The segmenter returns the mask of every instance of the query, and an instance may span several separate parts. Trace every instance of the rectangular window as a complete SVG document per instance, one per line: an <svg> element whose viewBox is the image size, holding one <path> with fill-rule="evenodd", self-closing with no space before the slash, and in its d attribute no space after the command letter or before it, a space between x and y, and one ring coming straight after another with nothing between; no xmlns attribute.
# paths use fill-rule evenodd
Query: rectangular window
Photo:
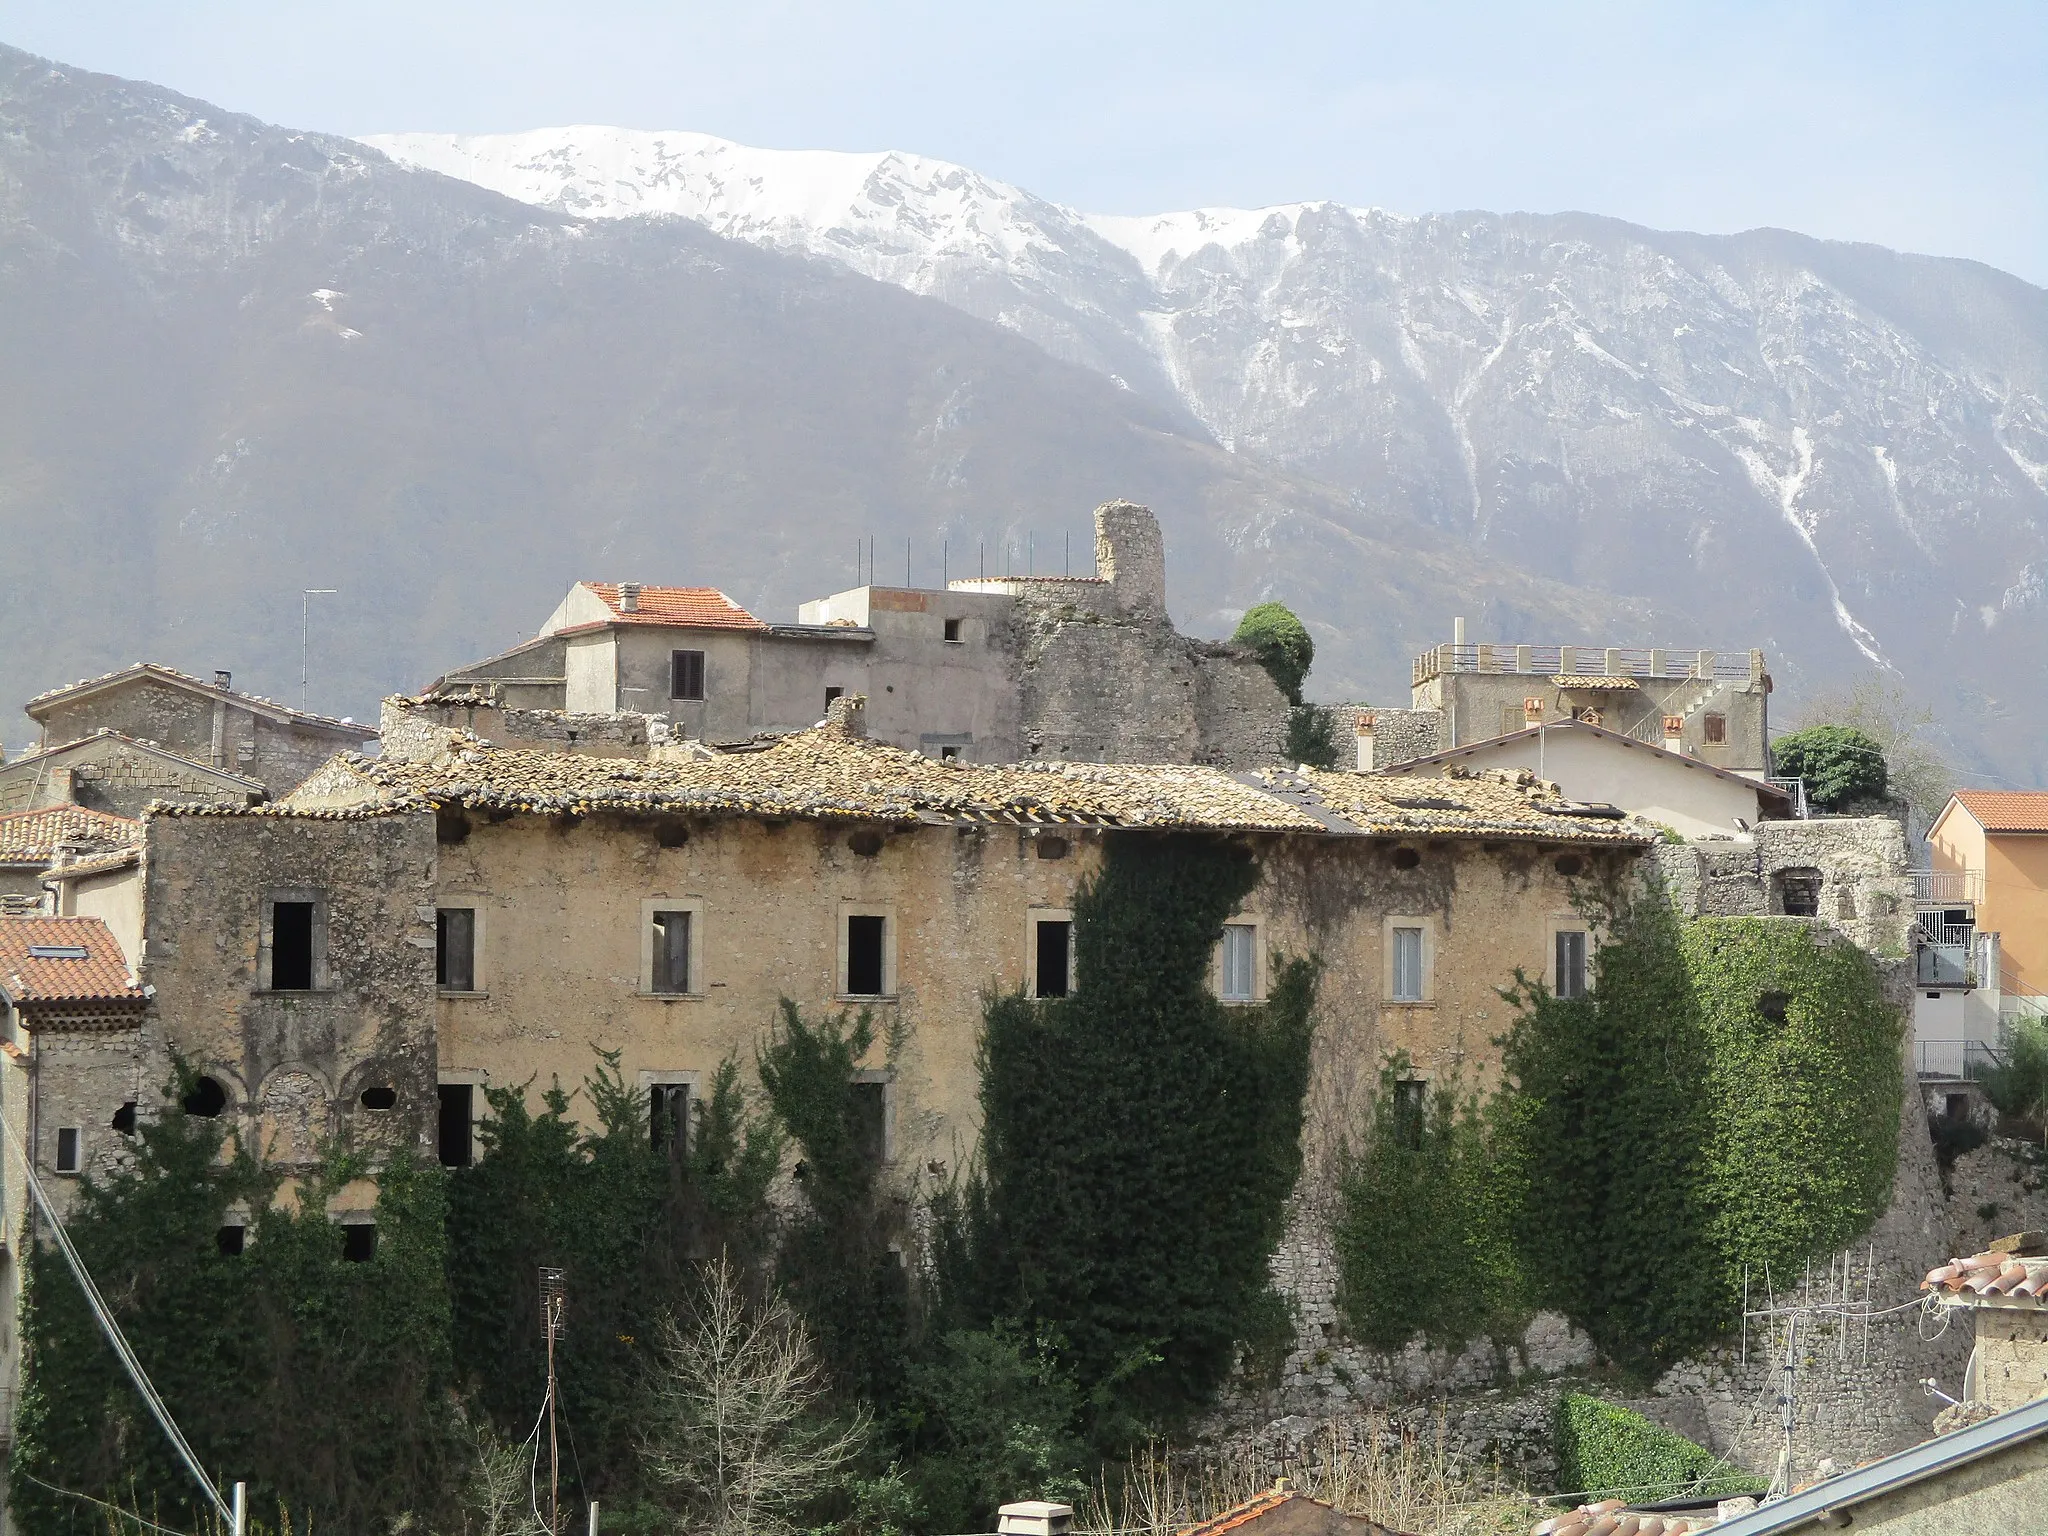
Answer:
<svg viewBox="0 0 2048 1536"><path fill-rule="evenodd" d="M271 989L278 991L310 991L314 984L314 903L307 901L278 901L273 903L272 959Z"/></svg>
<svg viewBox="0 0 2048 1536"><path fill-rule="evenodd" d="M946 642L959 643L963 640L961 630L962 620L958 618L949 618L944 620L944 626L943 637Z"/></svg>
<svg viewBox="0 0 2048 1536"><path fill-rule="evenodd" d="M246 1245L246 1226L241 1224L230 1224L219 1227L216 1236L217 1250L221 1257L239 1257L244 1253Z"/></svg>
<svg viewBox="0 0 2048 1536"><path fill-rule="evenodd" d="M1427 1082L1417 1079L1407 1079L1394 1083L1395 1140L1402 1146L1414 1150L1422 1146L1427 1096Z"/></svg>
<svg viewBox="0 0 2048 1536"><path fill-rule="evenodd" d="M1249 1001L1255 997L1255 980L1257 929L1253 924L1226 924L1223 931L1220 996L1226 1000Z"/></svg>
<svg viewBox="0 0 2048 1536"><path fill-rule="evenodd" d="M840 686L828 686L825 690L825 705L828 713L833 702L843 696L845 689Z"/></svg>
<svg viewBox="0 0 2048 1536"><path fill-rule="evenodd" d="M955 761L959 759L960 750L958 746L948 745L940 747L940 759L944 761Z"/></svg>
<svg viewBox="0 0 2048 1536"><path fill-rule="evenodd" d="M851 915L846 918L846 958L845 993L851 996L879 996L884 994L886 918L876 915Z"/></svg>
<svg viewBox="0 0 2048 1536"><path fill-rule="evenodd" d="M469 1167L473 1161L472 1135L474 1087L465 1083L444 1083L439 1086L439 1100L437 1133L439 1162L447 1167Z"/></svg>
<svg viewBox="0 0 2048 1536"><path fill-rule="evenodd" d="M375 1257L377 1246L377 1229L374 1224L366 1222L356 1222L343 1225L342 1259L346 1262L367 1263Z"/></svg>
<svg viewBox="0 0 2048 1536"><path fill-rule="evenodd" d="M705 696L705 653L700 650L674 650L671 656L671 699L676 700L702 700Z"/></svg>
<svg viewBox="0 0 2048 1536"><path fill-rule="evenodd" d="M1505 735L1522 730L1528 725L1523 707L1518 704L1505 704L1500 706L1499 721L1499 733Z"/></svg>
<svg viewBox="0 0 2048 1536"><path fill-rule="evenodd" d="M436 980L438 986L444 991L467 992L475 991L475 910L466 908L442 908L437 910Z"/></svg>
<svg viewBox="0 0 2048 1536"><path fill-rule="evenodd" d="M1060 998L1068 996L1071 988L1071 947L1072 925L1070 920L1040 920L1035 923L1035 988L1037 997Z"/></svg>
<svg viewBox="0 0 2048 1536"><path fill-rule="evenodd" d="M76 1127L66 1127L57 1129L55 1171L61 1174L78 1174L82 1168L82 1144L81 1129Z"/></svg>
<svg viewBox="0 0 2048 1536"><path fill-rule="evenodd" d="M1587 936L1584 931L1560 930L1555 934L1555 996L1566 1000L1582 998L1586 991L1587 965Z"/></svg>
<svg viewBox="0 0 2048 1536"><path fill-rule="evenodd" d="M1706 744L1721 745L1726 743L1727 735L1727 723L1725 714L1709 712L1703 716L1703 739Z"/></svg>
<svg viewBox="0 0 2048 1536"><path fill-rule="evenodd" d="M669 910L652 913L652 963L650 990L656 993L678 995L691 991L690 963L691 912L684 910Z"/></svg>
<svg viewBox="0 0 2048 1536"><path fill-rule="evenodd" d="M651 1143L655 1150L679 1156L687 1146L689 1119L689 1084L677 1082L651 1084L649 1090L649 1102Z"/></svg>
<svg viewBox="0 0 2048 1536"><path fill-rule="evenodd" d="M1394 1001L1418 1002L1423 1000L1423 930L1419 927L1398 927L1393 930L1393 978L1392 997Z"/></svg>
<svg viewBox="0 0 2048 1536"><path fill-rule="evenodd" d="M858 1081L853 1084L853 1132L856 1149L870 1164L879 1165L887 1159L887 1083L882 1081Z"/></svg>

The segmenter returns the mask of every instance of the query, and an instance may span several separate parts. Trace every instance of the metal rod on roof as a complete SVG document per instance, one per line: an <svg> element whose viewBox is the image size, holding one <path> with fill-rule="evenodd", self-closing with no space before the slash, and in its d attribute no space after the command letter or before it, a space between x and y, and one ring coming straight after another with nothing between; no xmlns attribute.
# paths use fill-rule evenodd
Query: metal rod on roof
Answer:
<svg viewBox="0 0 2048 1536"><path fill-rule="evenodd" d="M1072 574L1071 565L1071 530L1066 530L1064 534L1065 548L1065 575L1070 578Z"/></svg>
<svg viewBox="0 0 2048 1536"><path fill-rule="evenodd" d="M914 587L912 572L912 536L906 536L906 587Z"/></svg>
<svg viewBox="0 0 2048 1536"><path fill-rule="evenodd" d="M986 541L984 537L979 543L979 573L981 579L986 579Z"/></svg>
<svg viewBox="0 0 2048 1536"><path fill-rule="evenodd" d="M1035 532L1027 534L1027 577L1035 576Z"/></svg>
<svg viewBox="0 0 2048 1536"><path fill-rule="evenodd" d="M308 635L310 600L311 595L335 595L338 589L302 589L302 711L308 707Z"/></svg>
<svg viewBox="0 0 2048 1536"><path fill-rule="evenodd" d="M949 588L950 584L949 567L949 540L942 538L942 588Z"/></svg>

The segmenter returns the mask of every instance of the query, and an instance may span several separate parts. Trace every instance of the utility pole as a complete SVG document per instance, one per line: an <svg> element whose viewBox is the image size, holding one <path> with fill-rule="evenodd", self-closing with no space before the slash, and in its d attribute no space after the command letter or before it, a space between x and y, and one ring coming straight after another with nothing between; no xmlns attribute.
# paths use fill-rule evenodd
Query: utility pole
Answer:
<svg viewBox="0 0 2048 1536"><path fill-rule="evenodd" d="M308 707L308 640L310 597L314 595L335 595L338 589L302 589L302 711Z"/></svg>
<svg viewBox="0 0 2048 1536"><path fill-rule="evenodd" d="M562 1536L559 1514L559 1461L557 1431L557 1386L555 1347L561 1331L564 1305L564 1272L560 1268L542 1267L539 1272L543 1322L547 1349L547 1382L546 1395L550 1476L550 1495L548 1525L550 1536Z"/></svg>

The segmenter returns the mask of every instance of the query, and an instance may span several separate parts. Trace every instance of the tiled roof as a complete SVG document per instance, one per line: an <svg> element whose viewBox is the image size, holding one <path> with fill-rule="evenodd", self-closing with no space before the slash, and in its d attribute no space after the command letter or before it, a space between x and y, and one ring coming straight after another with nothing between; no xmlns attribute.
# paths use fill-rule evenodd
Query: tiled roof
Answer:
<svg viewBox="0 0 2048 1536"><path fill-rule="evenodd" d="M1557 675L1550 679L1554 685L1562 689L1623 691L1640 690L1640 684L1632 677L1593 675Z"/></svg>
<svg viewBox="0 0 2048 1536"><path fill-rule="evenodd" d="M1416 768L1462 760L1515 741L1532 741L1541 733L1579 732L1613 744L1619 750L1656 754L1659 761L1739 784L1766 799L1790 805L1789 792L1765 780L1727 770L1692 755L1661 745L1644 742L1622 733L1582 720L1558 720L1542 726L1530 726L1391 765L1386 771L1412 775Z"/></svg>
<svg viewBox="0 0 2048 1536"><path fill-rule="evenodd" d="M715 587L693 587L641 586L637 611L627 612L620 605L620 583L586 582L581 584L600 598L612 611L614 622L708 628L721 628L764 631L769 627Z"/></svg>
<svg viewBox="0 0 2048 1536"><path fill-rule="evenodd" d="M2048 832L2048 791L1960 790L1954 798L1988 831Z"/></svg>
<svg viewBox="0 0 2048 1536"><path fill-rule="evenodd" d="M137 864L142 852L139 842L76 859L71 862L51 867L44 872L45 882L75 879L106 873Z"/></svg>
<svg viewBox="0 0 2048 1536"><path fill-rule="evenodd" d="M141 1002L143 995L135 983L126 959L110 930L96 917L0 917L0 987L16 1005L50 1002Z"/></svg>
<svg viewBox="0 0 2048 1536"><path fill-rule="evenodd" d="M64 846L106 849L130 843L140 837L140 825L134 820L74 805L66 804L0 815L0 864L48 864Z"/></svg>
<svg viewBox="0 0 2048 1536"><path fill-rule="evenodd" d="M2040 1233L2022 1233L1993 1244L1989 1249L1966 1258L1957 1258L1929 1272L1919 1288L1936 1293L1940 1299L1971 1305L1988 1298L2033 1307L2048 1306L2043 1294L2048 1291L2048 1244Z"/></svg>
<svg viewBox="0 0 2048 1536"><path fill-rule="evenodd" d="M1450 764L1437 779L1304 768L1301 774L1322 804L1359 830L1378 835L1464 836L1641 845L1654 840L1655 834L1642 823L1611 806L1582 804L1568 800L1555 783L1541 779L1531 770L1469 770Z"/></svg>
<svg viewBox="0 0 2048 1536"><path fill-rule="evenodd" d="M139 662L116 671L49 690L30 699L22 708L33 718L41 718L51 706L78 695L98 691L132 679L145 677L209 695L230 698L238 703L310 728L332 731L363 742L375 738L375 728L319 714L230 688L222 689L212 683L159 663Z"/></svg>
<svg viewBox="0 0 2048 1536"><path fill-rule="evenodd" d="M1341 1527L1350 1536L1397 1536L1401 1534L1366 1517L1344 1514L1333 1505L1281 1486L1264 1492L1206 1521L1180 1529L1176 1536L1225 1536L1295 1503L1315 1506L1328 1513L1329 1528Z"/></svg>
<svg viewBox="0 0 2048 1536"><path fill-rule="evenodd" d="M1566 1514L1551 1517L1533 1527L1531 1536L1595 1536L1618 1536L1625 1524L1632 1536L1684 1536L1688 1533L1710 1531L1718 1521L1713 1511L1663 1513L1631 1509L1620 1499L1609 1499L1583 1505Z"/></svg>

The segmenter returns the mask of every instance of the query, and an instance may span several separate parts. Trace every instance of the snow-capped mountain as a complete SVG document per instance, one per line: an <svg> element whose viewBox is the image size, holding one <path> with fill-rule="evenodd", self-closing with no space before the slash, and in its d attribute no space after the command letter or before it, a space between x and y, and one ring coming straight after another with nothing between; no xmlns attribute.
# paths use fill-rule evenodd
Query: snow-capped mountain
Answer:
<svg viewBox="0 0 2048 1536"><path fill-rule="evenodd" d="M1982 266L1760 231L1724 238L1657 232L1584 215L1399 215L1326 203L1129 217L1086 215L954 165L911 155L765 151L694 134L575 128L496 136L389 135L367 141L396 159L586 218L685 217L727 236L818 257L957 306L1185 411L1225 449L1316 477L1371 505L1403 512L1548 576L1637 595L1674 598L1778 652L1781 672L1814 680L1873 665L1897 669L1945 712L2010 708L2031 672L1997 662L2036 629L2048 573L2048 293Z"/></svg>

